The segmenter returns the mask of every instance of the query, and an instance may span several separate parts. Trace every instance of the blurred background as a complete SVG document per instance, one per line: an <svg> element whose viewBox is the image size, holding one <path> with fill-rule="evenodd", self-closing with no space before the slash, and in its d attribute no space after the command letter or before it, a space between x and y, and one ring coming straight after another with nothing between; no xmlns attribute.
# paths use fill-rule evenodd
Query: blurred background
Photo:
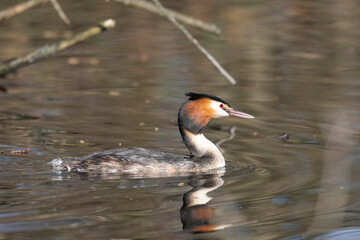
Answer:
<svg viewBox="0 0 360 240"><path fill-rule="evenodd" d="M0 60L4 61L18 57L46 44L60 41L109 18L116 19L116 26L98 36L47 59L25 67L0 80L0 85L8 90L0 93L0 239L118 239L122 238L163 239L319 239L360 239L359 189L360 133L360 8L359 1L241 0L161 1L165 6L199 19L217 24L222 30L220 37L189 27L186 27L238 82L233 87L174 25L166 19L140 9L109 1L96 0L80 1L58 0L73 24L66 26L50 4L41 5L13 18L0 23ZM183 194L192 189L189 177L150 179L98 179L86 180L72 176L53 173L46 162L57 157L76 156L121 147L140 147L182 154L188 154L177 128L177 112L188 91L214 94L228 102L235 108L255 116L255 120L229 119L214 120L204 134L214 142L228 137L228 128L236 126L236 134L234 139L222 145L228 168L222 179L225 183L209 193L213 199L208 204L217 211L211 222L219 224L237 224L249 221L257 221L247 225L230 227L220 231L196 235L182 230L179 212ZM0 10L5 9L23 1L0 1ZM287 132L290 137L286 142L275 137ZM15 155L14 151L31 149L27 155Z"/></svg>

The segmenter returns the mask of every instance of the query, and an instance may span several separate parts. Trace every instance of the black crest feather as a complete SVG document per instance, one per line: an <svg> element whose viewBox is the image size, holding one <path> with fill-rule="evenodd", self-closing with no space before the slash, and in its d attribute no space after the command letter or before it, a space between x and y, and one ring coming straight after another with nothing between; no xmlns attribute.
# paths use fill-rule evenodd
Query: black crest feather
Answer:
<svg viewBox="0 0 360 240"><path fill-rule="evenodd" d="M220 98L213 95L207 94L197 93L191 92L185 93L186 96L189 96L189 100L191 101L196 100L203 98L208 98L216 101L221 102L228 105L230 108L230 104L229 104L225 101Z"/></svg>

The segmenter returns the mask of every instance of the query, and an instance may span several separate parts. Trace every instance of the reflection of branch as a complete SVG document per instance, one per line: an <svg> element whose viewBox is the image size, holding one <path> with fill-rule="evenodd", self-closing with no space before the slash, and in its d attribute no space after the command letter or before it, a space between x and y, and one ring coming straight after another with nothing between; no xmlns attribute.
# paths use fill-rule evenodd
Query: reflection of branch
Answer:
<svg viewBox="0 0 360 240"><path fill-rule="evenodd" d="M47 3L50 1L59 15L62 20L68 25L70 24L70 21L66 15L57 1L57 0L30 0L30 1L23 3L17 5L2 11L0 11L0 21L11 18L28 10L33 7L37 6L38 5Z"/></svg>
<svg viewBox="0 0 360 240"><path fill-rule="evenodd" d="M176 27L183 32L190 41L205 55L208 59L232 85L235 85L236 83L235 79L225 70L209 52L197 41L183 25L179 23L173 15L169 14L169 13L158 0L153 0L153 1L159 8Z"/></svg>
<svg viewBox="0 0 360 240"><path fill-rule="evenodd" d="M54 44L46 45L42 47L37 49L30 53L22 57L18 58L0 66L0 76L4 76L22 66L30 64L34 62L48 57L57 53L58 52L66 49L84 41L101 33L110 28L115 27L115 21L109 18L108 20L101 22L96 26L92 27L87 30L77 34L73 38L64 40Z"/></svg>
<svg viewBox="0 0 360 240"><path fill-rule="evenodd" d="M220 147L220 144L222 144L233 139L235 136L235 132L236 128L237 127L233 126L229 129L229 137L224 139L220 140L214 144L219 148L219 149L222 153L226 152Z"/></svg>
<svg viewBox="0 0 360 240"><path fill-rule="evenodd" d="M0 21L5 20L3 19L8 19L24 12L31 8L41 4L44 4L50 1L51 0L30 0L30 1L16 5L16 6L6 9L0 12Z"/></svg>
<svg viewBox="0 0 360 240"><path fill-rule="evenodd" d="M350 114L345 110L334 110L332 114L325 117L334 121L330 130L327 129L323 132L326 137L325 142L322 170L320 176L318 189L321 189L318 193L315 210L310 227L308 227L308 233L313 233L322 229L335 228L343 224L346 219L346 213L351 195L348 191L352 186L352 172L357 161L355 152L359 145L355 136L357 130L355 126L359 122L359 118L355 115Z"/></svg>
<svg viewBox="0 0 360 240"><path fill-rule="evenodd" d="M220 28L213 24L204 22L186 15L167 8L166 7L166 11L175 18L183 23L199 28L203 30L211 32L217 34L221 34L221 30ZM116 2L122 3L126 5L131 5L140 8L144 9L153 13L159 14L161 16L166 16L161 9L160 9L153 4L146 1L140 0L113 0Z"/></svg>

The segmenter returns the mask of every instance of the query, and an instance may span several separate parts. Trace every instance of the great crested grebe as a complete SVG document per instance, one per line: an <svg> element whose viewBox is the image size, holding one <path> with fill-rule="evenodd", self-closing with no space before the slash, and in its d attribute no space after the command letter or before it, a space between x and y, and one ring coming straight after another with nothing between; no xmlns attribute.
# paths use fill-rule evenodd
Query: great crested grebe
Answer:
<svg viewBox="0 0 360 240"><path fill-rule="evenodd" d="M248 114L232 109L228 103L221 99L212 95L189 92L184 94L190 98L182 104L178 113L178 125L183 140L191 155L187 156L173 154L139 148L129 148L110 150L89 155L82 157L78 157L62 159L58 158L51 161L51 164L55 170L62 171L84 173L101 173L138 174L142 175L178 173L191 172L197 173L204 172L214 169L225 167L225 160L222 154L216 146L203 135L203 131L211 119L231 116L243 118L255 118Z"/></svg>

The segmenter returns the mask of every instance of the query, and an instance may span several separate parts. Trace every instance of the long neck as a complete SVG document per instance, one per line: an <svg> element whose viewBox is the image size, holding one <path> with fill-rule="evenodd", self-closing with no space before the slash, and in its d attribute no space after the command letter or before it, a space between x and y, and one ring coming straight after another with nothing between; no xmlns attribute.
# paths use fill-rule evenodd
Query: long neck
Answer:
<svg viewBox="0 0 360 240"><path fill-rule="evenodd" d="M205 161L210 166L208 167L215 168L224 167L225 165L225 160L219 149L209 140L202 133L196 134L193 133L185 129L181 129L183 130L180 130L183 140L186 146L189 150L192 156L195 158L201 159Z"/></svg>
<svg viewBox="0 0 360 240"><path fill-rule="evenodd" d="M185 129L181 129L180 131L184 142L193 157L196 158L204 160L210 166L208 167L215 168L224 167L225 165L225 160L222 154L218 148L217 149L216 145L206 138L202 133L196 134L193 133Z"/></svg>

